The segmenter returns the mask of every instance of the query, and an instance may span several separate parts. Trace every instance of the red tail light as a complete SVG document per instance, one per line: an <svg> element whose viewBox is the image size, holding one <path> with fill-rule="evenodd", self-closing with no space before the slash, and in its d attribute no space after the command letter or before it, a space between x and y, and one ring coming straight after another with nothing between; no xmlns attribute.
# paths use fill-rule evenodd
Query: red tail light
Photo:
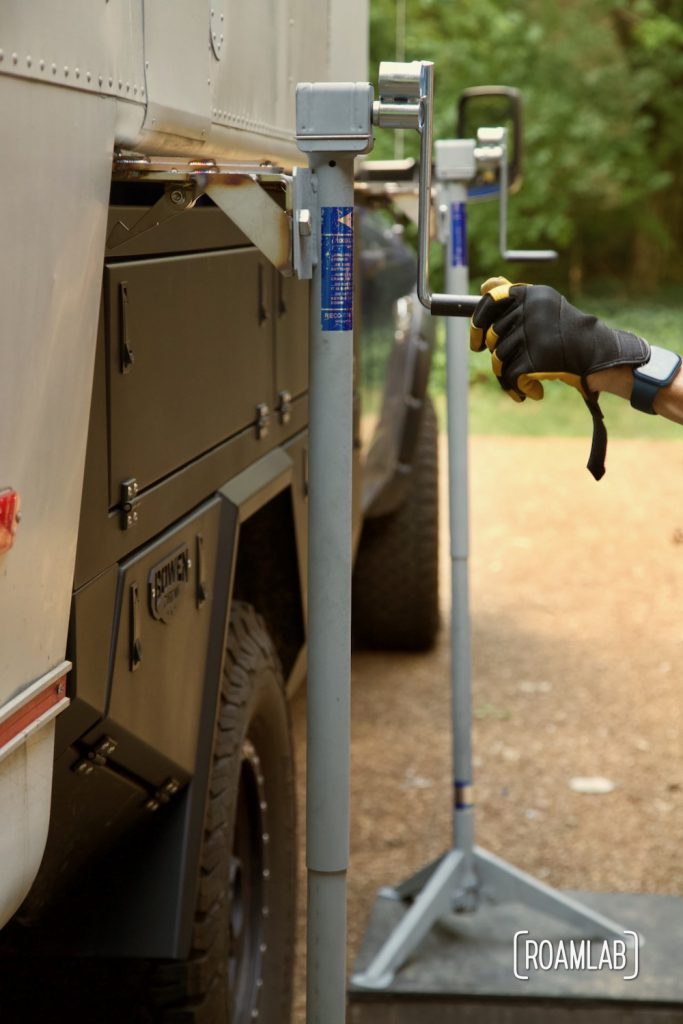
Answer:
<svg viewBox="0 0 683 1024"><path fill-rule="evenodd" d="M0 556L10 550L13 545L17 527L20 517L20 497L18 492L8 488L0 490Z"/></svg>

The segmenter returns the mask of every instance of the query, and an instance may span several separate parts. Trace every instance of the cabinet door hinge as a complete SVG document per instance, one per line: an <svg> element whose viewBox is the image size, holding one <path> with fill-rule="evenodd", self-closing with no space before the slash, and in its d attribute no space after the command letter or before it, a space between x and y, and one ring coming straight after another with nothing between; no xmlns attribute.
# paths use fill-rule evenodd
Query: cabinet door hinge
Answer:
<svg viewBox="0 0 683 1024"><path fill-rule="evenodd" d="M120 486L120 503L121 527L124 531L130 529L136 525L139 519L139 499L138 494L139 488L137 480L133 477L122 482Z"/></svg>
<svg viewBox="0 0 683 1024"><path fill-rule="evenodd" d="M291 418L292 402L292 397L289 391L284 390L279 392L277 409L279 416L280 424L288 424Z"/></svg>
<svg viewBox="0 0 683 1024"><path fill-rule="evenodd" d="M268 433L270 421L270 412L268 404L258 404L256 408L256 435L257 439L262 439L266 437Z"/></svg>

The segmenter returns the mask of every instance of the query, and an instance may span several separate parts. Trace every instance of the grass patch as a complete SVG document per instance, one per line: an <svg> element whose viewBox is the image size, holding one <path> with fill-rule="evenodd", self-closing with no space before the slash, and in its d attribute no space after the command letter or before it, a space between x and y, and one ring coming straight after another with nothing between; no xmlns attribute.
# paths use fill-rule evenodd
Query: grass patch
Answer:
<svg viewBox="0 0 683 1024"><path fill-rule="evenodd" d="M488 353L469 353L470 390L470 432L474 434L591 437L592 421L583 400L574 389L557 382L544 382L545 396L540 403L528 400L521 404L514 403L500 388L491 371ZM619 302L616 298L593 297L580 300L578 306L606 320L610 325L634 332L652 343L683 353L683 303L680 296L667 294L657 299ZM683 438L682 427L661 417L646 416L633 411L626 401L605 393L600 400L610 437L635 438ZM441 426L445 426L446 409L445 394L445 323L440 321L431 381L431 387Z"/></svg>

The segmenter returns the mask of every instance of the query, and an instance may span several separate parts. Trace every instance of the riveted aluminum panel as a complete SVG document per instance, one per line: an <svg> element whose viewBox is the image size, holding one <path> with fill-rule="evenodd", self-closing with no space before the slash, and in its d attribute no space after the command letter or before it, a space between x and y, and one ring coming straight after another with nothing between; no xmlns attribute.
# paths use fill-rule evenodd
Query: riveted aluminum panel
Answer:
<svg viewBox="0 0 683 1024"><path fill-rule="evenodd" d="M148 93L148 104L145 121L145 128L156 132L179 136L199 142L206 140L210 124L211 102L210 85L211 63L209 39L210 10L207 0L201 3L184 0L144 0L145 64Z"/></svg>
<svg viewBox="0 0 683 1024"><path fill-rule="evenodd" d="M0 174L10 185L0 199L0 222L5 243L0 252L0 486L13 486L22 496L22 518L12 550L0 558L0 706L40 678L64 660L78 526L95 345L116 104L81 91L49 88L33 81L5 76L0 82ZM7 761L0 770L0 812L8 838L0 881L0 914L25 893L27 873L39 863L49 807L53 726L48 726L45 740L28 743Z"/></svg>
<svg viewBox="0 0 683 1024"><path fill-rule="evenodd" d="M368 76L368 0L223 0L203 6L183 0L145 0L145 50L150 108L138 147L148 152L171 151L231 159L272 160L289 165L303 162L294 140L296 84L300 81L363 80ZM177 59L169 65L166 54L177 54Z"/></svg>
<svg viewBox="0 0 683 1024"><path fill-rule="evenodd" d="M150 153L171 153L232 160L274 160L287 165L302 162L294 140L294 98L297 81L364 80L367 76L368 0L214 0L124 0L96 3L91 0L71 0L67 6L50 0L3 0L0 16L0 73L30 78L77 90L103 94L117 98L116 143Z"/></svg>
<svg viewBox="0 0 683 1024"><path fill-rule="evenodd" d="M69 0L68 5L50 0L3 0L0 12L0 74L19 76L70 89L106 95L117 99L117 142L131 142L139 135L146 99L146 89L144 69L142 8L139 0L120 0L96 3L91 0ZM24 136L30 135L37 125L29 116L24 123Z"/></svg>
<svg viewBox="0 0 683 1024"><path fill-rule="evenodd" d="M243 133L242 144L255 157L260 150L290 163L302 163L302 158L294 143L296 85L300 81L365 80L368 74L368 0L251 0L249 4L234 0L226 0L224 50L218 60L213 55L211 147L233 150L237 142L236 131Z"/></svg>
<svg viewBox="0 0 683 1024"><path fill-rule="evenodd" d="M85 93L49 88L27 80L4 78L0 83L0 122L3 140L0 167L4 180L13 182L0 199L2 234L9 243L0 252L0 471L3 485L15 487L21 493L23 518L12 550L0 559L0 704L64 659L92 380L115 117L115 104ZM46 188L46 168L50 168L52 188ZM35 128L30 134L24 128L30 120ZM21 174L17 174L18 153L21 157Z"/></svg>
<svg viewBox="0 0 683 1024"><path fill-rule="evenodd" d="M141 491L256 421L256 405L263 403L272 408L272 365L271 268L255 250L249 249L128 262L106 268L105 299L109 313L110 505L120 501L120 485L125 479L135 478ZM128 373L121 372L121 315L120 291L123 284L127 294L126 331L135 360Z"/></svg>

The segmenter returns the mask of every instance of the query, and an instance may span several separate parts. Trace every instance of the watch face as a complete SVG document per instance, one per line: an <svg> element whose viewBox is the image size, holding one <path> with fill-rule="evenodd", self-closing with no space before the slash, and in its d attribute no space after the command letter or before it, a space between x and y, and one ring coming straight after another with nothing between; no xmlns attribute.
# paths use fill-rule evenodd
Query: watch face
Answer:
<svg viewBox="0 0 683 1024"><path fill-rule="evenodd" d="M651 354L648 363L643 366L634 369L634 373L646 380L661 384L665 384L670 382L681 364L681 356L672 351L655 346L651 346Z"/></svg>

